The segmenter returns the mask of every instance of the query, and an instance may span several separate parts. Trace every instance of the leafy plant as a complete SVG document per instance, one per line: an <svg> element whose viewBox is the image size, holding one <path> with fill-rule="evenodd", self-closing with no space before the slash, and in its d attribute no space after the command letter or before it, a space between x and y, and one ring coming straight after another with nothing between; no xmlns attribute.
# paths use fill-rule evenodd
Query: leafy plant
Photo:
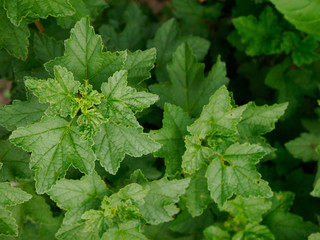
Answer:
<svg viewBox="0 0 320 240"><path fill-rule="evenodd" d="M106 2L102 0L9 1L0 0L0 77L5 87L0 86L0 239L60 239L67 240L90 239L179 239L183 240L200 239L264 239L314 240L319 238L320 229L318 223L320 188L319 172L320 148L319 109L316 102L319 97L319 35L316 30L320 18L318 2L304 1L289 3L279 0L264 1L258 0L211 1L176 0L159 4L149 1L145 4L122 0Z"/></svg>

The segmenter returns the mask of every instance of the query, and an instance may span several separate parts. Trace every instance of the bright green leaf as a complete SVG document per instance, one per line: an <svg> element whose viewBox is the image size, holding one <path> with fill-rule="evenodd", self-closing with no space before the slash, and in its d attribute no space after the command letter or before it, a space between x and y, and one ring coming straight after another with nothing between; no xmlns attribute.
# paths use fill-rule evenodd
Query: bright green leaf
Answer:
<svg viewBox="0 0 320 240"><path fill-rule="evenodd" d="M233 135L237 133L236 125L240 122L242 114L246 107L246 106L239 107L235 108L231 105L231 99L230 94L225 86L221 87L210 97L209 104L204 106L203 110L200 116L192 125L188 127L188 131L192 134L200 138L204 138L210 134L217 134L225 136Z"/></svg>
<svg viewBox="0 0 320 240"><path fill-rule="evenodd" d="M319 16L320 8L320 3L317 1L307 0L303 0L291 2L284 0L270 0L274 4L278 11L280 11L289 22L295 26L298 30L303 31L310 34L314 36L318 39L320 39L320 34L317 29L320 21L320 14Z"/></svg>
<svg viewBox="0 0 320 240"><path fill-rule="evenodd" d="M135 157L139 157L145 154L157 151L161 146L150 138L149 138L148 134L144 133L141 128L128 127L121 125L115 123L110 121L102 125L101 129L94 138L95 146L94 146L97 157L100 161L101 165L111 174L115 174L120 166L120 162L125 158L125 154Z"/></svg>
<svg viewBox="0 0 320 240"><path fill-rule="evenodd" d="M90 174L94 167L95 155L91 149L92 143L91 141L82 141L78 129L63 119L58 117L45 117L40 122L15 130L10 137L10 141L16 145L21 147L28 152L32 152L30 165L36 172L35 176L37 193L43 193L49 190L56 182L60 178L65 176L67 170L71 164L85 174Z"/></svg>
<svg viewBox="0 0 320 240"><path fill-rule="evenodd" d="M65 225L70 225L80 223L82 214L88 210L92 209L96 209L99 207L102 200L105 195L110 195L110 190L106 188L105 184L97 174L94 172L90 175L83 176L80 180L73 180L65 179L58 181L56 185L51 188L48 193L51 198L56 202L59 207L67 211L63 223Z"/></svg>
<svg viewBox="0 0 320 240"><path fill-rule="evenodd" d="M270 197L272 196L272 192L267 182L261 179L261 175L257 171L255 166L265 154L263 148L257 145L243 144L235 143L226 149L225 153L215 157L210 164L207 170L206 175L208 182L208 186L211 193L211 196L219 206L223 206L227 199L228 199L234 194L242 196L246 198L253 196Z"/></svg>
<svg viewBox="0 0 320 240"><path fill-rule="evenodd" d="M113 73L123 68L127 53L123 52L112 53L108 52L103 52L102 40L100 36L95 34L93 27L90 26L88 18L82 18L74 27L71 31L70 38L65 41L65 52L63 57L59 57L45 64L45 68L52 73L55 65L60 65L67 68L68 70L72 72L76 80L83 82L87 79L92 86L96 89L99 89L102 83L108 79Z"/></svg>
<svg viewBox="0 0 320 240"><path fill-rule="evenodd" d="M40 103L50 103L50 112L57 113L64 117L70 115L74 117L78 109L78 107L74 99L76 94L79 90L80 86L80 82L74 80L73 74L66 69L60 66L55 66L54 71L55 79L42 80L30 78L26 78L25 83L26 87L31 90L39 99Z"/></svg>
<svg viewBox="0 0 320 240"><path fill-rule="evenodd" d="M169 181L163 178L159 180L153 181L145 185L149 188L147 195L144 199L145 203L139 207L141 213L146 219L148 223L153 224L158 224L163 222L167 222L172 220L173 215L177 213L176 210L177 210L174 204L178 202L180 196L184 194L186 189L189 185L190 179L174 180Z"/></svg>

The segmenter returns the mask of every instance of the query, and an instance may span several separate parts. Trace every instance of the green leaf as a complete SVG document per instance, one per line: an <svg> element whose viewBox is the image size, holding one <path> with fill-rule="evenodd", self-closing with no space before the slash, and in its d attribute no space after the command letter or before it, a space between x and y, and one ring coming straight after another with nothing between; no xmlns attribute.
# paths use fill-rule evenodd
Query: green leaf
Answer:
<svg viewBox="0 0 320 240"><path fill-rule="evenodd" d="M7 105L1 108L0 109L0 124L6 128L11 131L19 127L23 127L28 125L39 121L44 114L45 110L49 107L47 104L40 104L37 98L33 97L29 101L25 101L15 100L13 101L12 105Z"/></svg>
<svg viewBox="0 0 320 240"><path fill-rule="evenodd" d="M226 231L222 230L220 227L214 226L208 226L204 231L204 236L205 236L207 240L230 240L230 234Z"/></svg>
<svg viewBox="0 0 320 240"><path fill-rule="evenodd" d="M103 123L101 129L94 138L95 146L94 146L97 157L101 164L108 172L115 175L120 166L120 162L125 158L125 154L135 157L139 157L145 154L148 154L157 151L161 146L150 138L147 133L143 133L142 128L128 127L111 122Z"/></svg>
<svg viewBox="0 0 320 240"><path fill-rule="evenodd" d="M218 57L218 61L206 79L204 76L204 63L198 63L196 58L191 49L186 43L181 44L173 55L172 62L167 66L170 82L166 81L160 84L151 85L150 87L151 91L160 95L160 104L162 107L166 101L180 106L188 113L192 115L197 115L201 112L203 105L208 103L209 98L220 86L228 83L228 80L225 75L225 64L221 63Z"/></svg>
<svg viewBox="0 0 320 240"><path fill-rule="evenodd" d="M177 22L175 19L169 19L171 20L164 22L161 26L157 31L154 38L154 39L148 41L147 47L150 48L155 47L157 50L157 63L162 64L164 64L170 60L172 54L175 50L175 44L176 40L179 36L180 35Z"/></svg>
<svg viewBox="0 0 320 240"><path fill-rule="evenodd" d="M261 14L258 20L254 15L244 16L238 17L232 20L233 24L240 35L242 43L246 44L246 54L250 56L256 56L264 54L275 54L281 52L282 30L279 23L275 12L271 7L267 6Z"/></svg>
<svg viewBox="0 0 320 240"><path fill-rule="evenodd" d="M15 187L12 187L10 183L6 182L1 182L0 185L0 208L2 208L10 206L14 206L22 203L29 200L31 197L31 196L20 189Z"/></svg>
<svg viewBox="0 0 320 240"><path fill-rule="evenodd" d="M84 223L79 223L81 224L66 225L62 225L58 232L57 232L56 236L58 239L69 240L79 240L83 239L90 240L100 240L100 238L97 232L95 232L85 231L85 228Z"/></svg>
<svg viewBox="0 0 320 240"><path fill-rule="evenodd" d="M182 167L184 171L185 172L190 173L190 174L201 168L202 164L202 163L207 162L210 156L214 154L214 150L211 148L203 145L202 141L196 136L186 136L185 139L186 146L186 150L183 156L182 157Z"/></svg>
<svg viewBox="0 0 320 240"><path fill-rule="evenodd" d="M264 226L253 223L254 224L248 224L243 231L240 231L235 234L232 239L235 240L243 240L241 239L248 240L253 239L270 240L274 240L276 239L274 236L266 226Z"/></svg>
<svg viewBox="0 0 320 240"><path fill-rule="evenodd" d="M149 79L151 76L150 70L154 67L154 63L156 59L156 50L155 48L151 48L144 51L138 50L132 53L129 51L127 51L127 58L125 62L124 69L128 71L128 85L134 87L138 85L143 81Z"/></svg>
<svg viewBox="0 0 320 240"><path fill-rule="evenodd" d="M28 18L26 17L31 17L32 19L41 18L47 18L49 15L54 17L70 15L74 14L74 10L71 5L67 0L55 0L51 1L41 0L28 0L21 2L18 0L4 0L4 7L6 10L8 16L13 24L17 26L21 24L22 20Z"/></svg>
<svg viewBox="0 0 320 240"><path fill-rule="evenodd" d="M163 222L167 222L173 220L173 216L180 210L176 208L175 203L179 202L179 197L184 194L186 189L189 185L190 179L174 180L169 181L164 178L159 180L154 181L145 185L149 188L147 195L144 199L145 203L139 206L139 210L148 223L155 225Z"/></svg>
<svg viewBox="0 0 320 240"><path fill-rule="evenodd" d="M146 38L149 33L149 31L153 30L153 23L149 21L145 14L142 8L135 2L129 2L125 5L120 5L120 4L113 9L113 14L108 14L110 18L106 22L109 24L104 24L100 27L99 32L101 34L105 44L109 49L116 50L125 50L136 51L134 50L145 48L145 44ZM116 15L117 21L122 24L114 24L115 21L114 18Z"/></svg>
<svg viewBox="0 0 320 240"><path fill-rule="evenodd" d="M23 191L19 188L13 187L10 183L6 182L0 182L0 235L4 235L17 236L18 234L18 226L17 226L15 218L12 216L12 212L6 209L5 208L5 207L14 206L22 203L29 200L32 196Z"/></svg>
<svg viewBox="0 0 320 240"><path fill-rule="evenodd" d="M303 90L306 84L308 86L312 86L312 79L309 75L307 71L303 71L303 68L295 69L291 69L290 59L286 58L283 62L278 64L271 68L267 75L265 79L265 84L270 87L277 90L277 102L289 102L289 104L286 112L285 117L292 115L301 104L303 101ZM301 81L303 78L303 82L300 86L294 81Z"/></svg>
<svg viewBox="0 0 320 240"><path fill-rule="evenodd" d="M213 221L212 215L209 211L205 211L202 215L196 217L192 217L189 213L189 212L185 210L186 211L182 211L170 225L170 228L172 231L184 234L192 234L200 232L202 232L204 228L205 228L212 224L214 220Z"/></svg>
<svg viewBox="0 0 320 240"><path fill-rule="evenodd" d="M191 180L189 185L186 191L185 198L186 206L188 210L188 212L193 216L191 217L200 216L207 207L210 202L211 202L210 193L208 190L207 178L206 180L205 176L206 168L203 166L200 170L191 175Z"/></svg>
<svg viewBox="0 0 320 240"><path fill-rule="evenodd" d="M134 115L135 113L139 112L148 107L159 99L157 95L145 92L142 91L138 92L133 88L127 86L127 71L121 70L122 71L115 72L112 77L109 78L107 83L103 83L101 87L102 93L104 94L105 98L101 105L99 106L100 110L105 118L126 126L138 127L139 125Z"/></svg>
<svg viewBox="0 0 320 240"><path fill-rule="evenodd" d="M266 105L262 106L256 106L254 102L249 102L246 109L243 113L241 120L237 126L240 135L245 138L248 137L248 138L263 135L271 131L275 128L275 124L280 118L284 113L289 103L275 104L271 106Z"/></svg>
<svg viewBox="0 0 320 240"><path fill-rule="evenodd" d="M35 53L35 57L44 63L53 59L56 57L59 57L63 55L64 51L64 47L61 41L56 41L55 39L51 38L46 35L38 33L33 34L33 49Z"/></svg>
<svg viewBox="0 0 320 240"><path fill-rule="evenodd" d="M166 173L169 176L174 176L177 172L181 171L182 156L185 151L184 137L187 135L187 126L193 122L191 118L179 107L166 103L164 107L164 112L163 125L162 129L150 132L150 137L163 146L156 152L154 154L155 157L165 157Z"/></svg>
<svg viewBox="0 0 320 240"><path fill-rule="evenodd" d="M301 40L299 35L297 34L299 33L291 32L285 32L283 35L283 41L281 45L282 49L288 54L292 52L292 57L293 61L297 66L301 66L304 64L309 64L319 59L319 56L315 51L318 45L316 39L312 37L306 37L305 39Z"/></svg>
<svg viewBox="0 0 320 240"><path fill-rule="evenodd" d="M95 89L99 89L102 82L106 81L113 73L123 68L126 57L126 52L120 52L113 53L107 52L103 52L103 47L101 37L95 34L93 27L91 27L88 18L82 18L74 27L71 31L70 38L65 41L65 52L63 57L59 57L45 64L45 67L51 74L55 65L60 65L66 68L73 73L75 80L82 82L88 80L90 84L94 86Z"/></svg>
<svg viewBox="0 0 320 240"><path fill-rule="evenodd" d="M202 61L207 53L210 45L210 42L205 39L195 36L181 36L177 21L174 18L167 21L161 25L158 29L155 35L154 39L149 40L147 44L148 49L153 47L157 49L157 67L155 73L158 81L163 81L168 78L166 70L166 65L171 59L173 54L176 50L178 46L185 42L189 44L193 52L196 56L198 61Z"/></svg>
<svg viewBox="0 0 320 240"><path fill-rule="evenodd" d="M148 41L147 46L149 48L155 47L157 50L157 63L161 64L161 65L166 63L170 60L173 53L176 49L182 42L186 42L193 47L192 50L195 53L197 53L197 61L201 61L206 55L210 45L210 42L202 38L194 36L186 36L181 37L179 27L177 21L173 18L162 24L162 25L157 31L155 35L154 39Z"/></svg>
<svg viewBox="0 0 320 240"><path fill-rule="evenodd" d="M320 156L318 152L316 151L317 147L320 143L320 138L318 133L314 133L310 132L311 133L303 133L297 138L286 143L285 145L289 152L296 158L301 159L305 162L312 161L316 161L320 160Z"/></svg>
<svg viewBox="0 0 320 240"><path fill-rule="evenodd" d="M206 174L208 181L208 187L211 193L211 196L220 207L234 194L247 198L251 196L272 197L272 192L267 182L261 179L261 175L257 171L255 166L265 154L265 152L261 146L257 145L243 144L235 143L226 149L225 153L215 157L208 167Z"/></svg>
<svg viewBox="0 0 320 240"><path fill-rule="evenodd" d="M160 145L152 140L147 134L143 133L142 129L137 120L134 114L141 111L156 101L158 97L156 95L145 92L138 92L133 88L127 86L127 71L124 70L116 72L112 77L109 78L108 83L103 83L101 88L105 97L99 107L102 114L109 121L102 125L100 130L94 138L95 144L95 150L98 158L105 169L112 174L116 173L120 165L120 163L124 158L125 154L132 156L137 157L157 151L160 147Z"/></svg>
<svg viewBox="0 0 320 240"><path fill-rule="evenodd" d="M237 130L236 125L240 122L243 111L247 108L245 106L234 108L231 104L231 98L229 93L225 86L221 86L209 99L209 104L204 106L203 110L200 116L192 125L188 127L188 131L192 134L200 138L204 138L210 134L217 134L225 136L229 136L237 134Z"/></svg>
<svg viewBox="0 0 320 240"><path fill-rule="evenodd" d="M320 233L314 233L310 235L309 234L308 240L319 240L320 238Z"/></svg>
<svg viewBox="0 0 320 240"><path fill-rule="evenodd" d="M99 207L102 200L105 195L110 195L111 191L107 188L97 173L94 172L90 175L83 176L80 180L75 180L63 179L59 181L48 191L48 195L55 201L60 208L67 211L64 218L63 225L74 225L82 222L81 217L83 213L91 209L96 209Z"/></svg>
<svg viewBox="0 0 320 240"><path fill-rule="evenodd" d="M106 233L103 235L101 239L104 240L147 240L147 239L143 234L139 232L139 228L138 227L135 223L129 222L130 223L122 224L118 227L120 228L112 228L108 229Z"/></svg>
<svg viewBox="0 0 320 240"><path fill-rule="evenodd" d="M104 212L99 210L94 210L92 209L87 211L80 217L85 220L85 231L96 232L98 232L100 236L101 235L109 228L109 223L110 225L111 219L107 217L109 216L104 216Z"/></svg>
<svg viewBox="0 0 320 240"><path fill-rule="evenodd" d="M315 182L315 185L313 191L311 193L312 196L320 198L320 181L318 178Z"/></svg>
<svg viewBox="0 0 320 240"><path fill-rule="evenodd" d="M320 10L320 3L317 1L304 0L292 2L292 3L285 0L270 0L275 5L276 9L284 15L285 19L295 26L298 30L302 31L314 36L319 40L320 38L320 34L317 30L320 20L319 14Z"/></svg>
<svg viewBox="0 0 320 240"><path fill-rule="evenodd" d="M24 212L33 222L41 224L56 225L60 225L61 221L60 222L60 218L54 217L50 206L47 202L44 196L40 196L35 193L34 186L34 182L30 182L32 183L24 184L23 189L33 196L32 197L28 202L27 202L22 205L23 210Z"/></svg>
<svg viewBox="0 0 320 240"><path fill-rule="evenodd" d="M71 164L85 174L90 174L94 167L95 155L91 149L92 143L91 141L82 141L78 129L63 119L58 117L46 117L39 122L25 127L19 128L13 132L9 140L16 145L21 147L28 152L32 152L30 165L32 169L36 171L35 176L37 193L41 194L49 190L56 182L59 178L63 178L65 175L67 170Z"/></svg>
<svg viewBox="0 0 320 240"><path fill-rule="evenodd" d="M0 179L4 181L15 181L17 178L22 179L32 179L33 175L32 171L29 168L30 155L21 149L17 147L16 147L8 141L0 140L0 146L1 144L0 153L0 161L1 165L3 162L4 166L0 171Z"/></svg>
<svg viewBox="0 0 320 240"><path fill-rule="evenodd" d="M26 78L25 83L26 87L33 91L34 95L38 97L41 103L50 103L50 112L57 113L64 117L70 116L74 117L78 109L76 103L74 99L76 94L79 90L80 86L80 82L74 80L73 74L66 69L60 66L55 66L54 71L55 79L42 80L31 78Z"/></svg>
<svg viewBox="0 0 320 240"><path fill-rule="evenodd" d="M83 17L89 16L93 19L97 17L101 11L102 11L109 5L103 0L69 0L69 1L72 5L72 6L75 11L74 15L69 16L59 17L57 21L59 25L65 28L69 28L71 27L78 21Z"/></svg>
<svg viewBox="0 0 320 240"><path fill-rule="evenodd" d="M22 22L18 27L12 24L8 18L7 17L5 10L1 7L0 8L0 32L4 34L0 34L0 48L5 48L9 53L22 60L26 60L28 52L29 41L28 39L30 35L30 32L26 23Z"/></svg>
<svg viewBox="0 0 320 240"><path fill-rule="evenodd" d="M18 234L18 226L17 226L15 218L13 217L11 212L5 209L1 209L0 214L0 237L1 235L10 236L17 236Z"/></svg>
<svg viewBox="0 0 320 240"><path fill-rule="evenodd" d="M269 211L264 217L263 224L267 226L271 231L274 235L276 239L291 239L293 240L306 239L311 233L319 231L319 227L310 222L304 222L302 218L299 216L288 212L290 207L292 204L294 195L289 192L282 192L274 194L272 200L272 207Z"/></svg>
<svg viewBox="0 0 320 240"><path fill-rule="evenodd" d="M221 208L225 211L229 212L231 215L235 217L234 220L237 221L254 222L258 223L262 221L262 215L268 211L271 207L272 203L263 198L253 197L246 199L238 195L235 199L227 201L225 205Z"/></svg>

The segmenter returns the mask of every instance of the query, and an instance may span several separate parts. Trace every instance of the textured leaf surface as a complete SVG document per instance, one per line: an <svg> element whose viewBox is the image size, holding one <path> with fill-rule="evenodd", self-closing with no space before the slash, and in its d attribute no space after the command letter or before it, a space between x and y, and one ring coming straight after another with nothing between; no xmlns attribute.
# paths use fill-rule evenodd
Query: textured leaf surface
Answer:
<svg viewBox="0 0 320 240"><path fill-rule="evenodd" d="M179 107L166 103L164 108L164 112L163 125L162 129L155 131L150 131L150 137L163 146L156 152L153 154L157 157L165 157L166 173L168 175L174 175L181 170L182 156L185 150L184 138L187 133L187 126L192 123L192 119Z"/></svg>
<svg viewBox="0 0 320 240"><path fill-rule="evenodd" d="M74 10L70 4L67 0L53 0L49 1L43 0L27 0L23 1L15 0L4 0L4 8L6 9L8 17L10 18L11 22L17 26L19 26L22 20L30 15L33 18L46 18L50 15L56 17L61 16L70 15L74 14Z"/></svg>
<svg viewBox="0 0 320 240"><path fill-rule="evenodd" d="M78 240L82 239L91 240L99 240L100 238L97 232L91 232L85 231L84 223L79 223L81 224L66 225L62 225L56 235L58 239L69 240Z"/></svg>
<svg viewBox="0 0 320 240"><path fill-rule="evenodd" d="M231 98L227 89L223 86L218 89L210 98L208 105L204 106L203 110L200 116L192 125L188 127L188 131L192 134L199 137L199 138L203 138L210 134L218 134L222 135L227 136L233 135L237 133L236 124L240 122L242 114L246 107L246 106L239 107L235 108L231 105Z"/></svg>
<svg viewBox="0 0 320 240"><path fill-rule="evenodd" d="M152 48L144 51L139 50L135 52L130 52L129 50L127 54L127 58L125 62L124 69L128 71L128 85L133 87L137 85L143 81L150 78L151 76L150 70L154 67L154 63L156 59L156 48Z"/></svg>
<svg viewBox="0 0 320 240"><path fill-rule="evenodd" d="M133 88L127 86L127 71L122 70L117 72L113 76L108 79L108 83L104 83L101 87L103 95L104 93L105 99L99 107L104 117L122 125L129 126L138 127L139 125L134 115L135 113L139 112L148 107L159 99L157 95L145 92L142 91L138 92Z"/></svg>
<svg viewBox="0 0 320 240"><path fill-rule="evenodd" d="M164 179L154 181L147 184L149 188L147 195L144 199L145 203L139 207L141 214L146 218L147 222L154 225L159 223L171 221L174 214L175 214L179 211L174 204L178 202L180 196L184 194L186 189L189 185L190 179L175 180L169 181L163 178Z"/></svg>
<svg viewBox="0 0 320 240"><path fill-rule="evenodd" d="M21 101L17 100L13 101L12 105L7 105L1 108L0 109L0 125L4 126L10 131L14 130L19 127L23 127L36 122L40 120L48 106L47 104L40 104L36 98L32 97L29 101Z"/></svg>
<svg viewBox="0 0 320 240"><path fill-rule="evenodd" d="M66 69L60 66L55 66L54 71L55 79L42 80L30 78L25 79L25 83L26 87L33 91L33 92L39 99L40 103L50 103L50 111L55 112L59 114L64 117L71 115L73 118L76 113L74 111L75 105L76 105L74 101L75 95L79 90L80 86L80 82L74 80L73 74Z"/></svg>
<svg viewBox="0 0 320 240"><path fill-rule="evenodd" d="M320 4L318 1L306 0L296 1L291 4L291 3L285 0L270 0L276 6L277 10L281 12L287 20L291 23L298 29L316 37L318 39L320 39L320 34L317 30L317 26L319 25L320 19Z"/></svg>
<svg viewBox="0 0 320 240"><path fill-rule="evenodd" d="M3 208L9 206L14 206L22 203L29 200L31 197L31 196L20 189L18 188L12 187L10 183L6 182L1 182L0 185L0 208Z"/></svg>
<svg viewBox="0 0 320 240"><path fill-rule="evenodd" d="M169 102L180 106L188 113L192 115L196 115L200 113L204 104L207 104L209 98L220 86L228 83L228 79L226 77L225 64L218 59L218 61L206 79L204 76L204 63L198 63L196 57L189 46L185 43L181 44L173 55L172 62L166 66L169 74L170 82L166 81L160 84L151 85L150 87L151 91L160 95L160 103L163 107L164 102Z"/></svg>
<svg viewBox="0 0 320 240"><path fill-rule="evenodd" d="M268 211L271 207L272 203L263 198L251 197L247 199L244 198L238 195L235 199L227 201L227 203L223 206L223 210L227 211L228 212L237 219L252 222L261 222L262 220L262 215Z"/></svg>
<svg viewBox="0 0 320 240"><path fill-rule="evenodd" d="M94 172L90 175L84 176L79 180L70 180L64 179L57 182L57 184L52 187L48 193L51 198L56 202L59 207L67 211L63 223L65 225L74 225L81 222L81 215L88 210L98 208L104 196L110 194L110 190L107 189L104 183L98 175Z"/></svg>
<svg viewBox="0 0 320 240"><path fill-rule="evenodd" d="M81 140L79 132L75 126L71 126L68 122L61 118L57 117L46 117L39 122L25 127L19 128L12 133L10 140L12 142L16 145L21 147L27 151L32 152L30 165L36 172L35 176L37 193L43 193L49 190L59 177L64 177L67 170L71 164L82 172L87 174L91 173L94 167L95 156L91 148L92 143L88 141L85 142Z"/></svg>
<svg viewBox="0 0 320 240"><path fill-rule="evenodd" d="M258 136L262 135L271 131L275 128L275 124L283 114L288 105L287 103L277 104L270 106L265 105L263 106L256 106L254 102L249 102L246 109L243 113L241 121L237 126L239 133L242 137L251 137Z"/></svg>
<svg viewBox="0 0 320 240"><path fill-rule="evenodd" d="M186 146L186 150L183 156L182 157L182 167L185 172L189 173L193 173L197 170L201 168L203 162L208 162L209 157L213 155L214 154L214 150L212 148L205 146L202 145L202 142L198 137L194 136L186 136L185 140Z"/></svg>
<svg viewBox="0 0 320 240"><path fill-rule="evenodd" d="M126 52L121 52L117 53L103 52L103 47L101 37L95 34L94 29L90 26L88 18L82 18L74 27L71 31L70 38L65 41L65 52L63 57L59 57L45 64L47 70L52 73L54 65L60 65L66 68L73 73L75 80L82 81L87 80L93 85L95 89L99 89L102 82L106 81L113 73L123 68L126 57Z"/></svg>
<svg viewBox="0 0 320 240"><path fill-rule="evenodd" d="M141 233L139 231L138 227L133 223L129 223L131 222L124 224L123 224L118 227L120 228L111 228L105 233L101 239L104 240L147 240L147 238Z"/></svg>
<svg viewBox="0 0 320 240"><path fill-rule="evenodd" d="M135 157L139 157L145 154L157 151L160 147L160 145L152 140L146 133L143 133L141 128L128 127L111 122L108 122L102 125L101 129L94 138L95 144L95 152L102 166L111 174L115 174L120 166L120 162L125 158L125 154Z"/></svg>
<svg viewBox="0 0 320 240"><path fill-rule="evenodd" d="M256 224L248 224L243 231L240 231L236 233L233 237L233 239L254 239L271 240L275 240L275 238L274 236L266 226L264 226Z"/></svg>
<svg viewBox="0 0 320 240"><path fill-rule="evenodd" d="M228 148L223 155L214 158L207 169L206 176L208 180L208 187L211 193L211 196L219 206L223 206L227 199L229 199L234 193L242 196L246 198L250 196L272 197L272 192L268 185L268 183L261 179L261 175L256 171L255 164L264 156L265 152L262 147L255 145L243 144L235 143Z"/></svg>

